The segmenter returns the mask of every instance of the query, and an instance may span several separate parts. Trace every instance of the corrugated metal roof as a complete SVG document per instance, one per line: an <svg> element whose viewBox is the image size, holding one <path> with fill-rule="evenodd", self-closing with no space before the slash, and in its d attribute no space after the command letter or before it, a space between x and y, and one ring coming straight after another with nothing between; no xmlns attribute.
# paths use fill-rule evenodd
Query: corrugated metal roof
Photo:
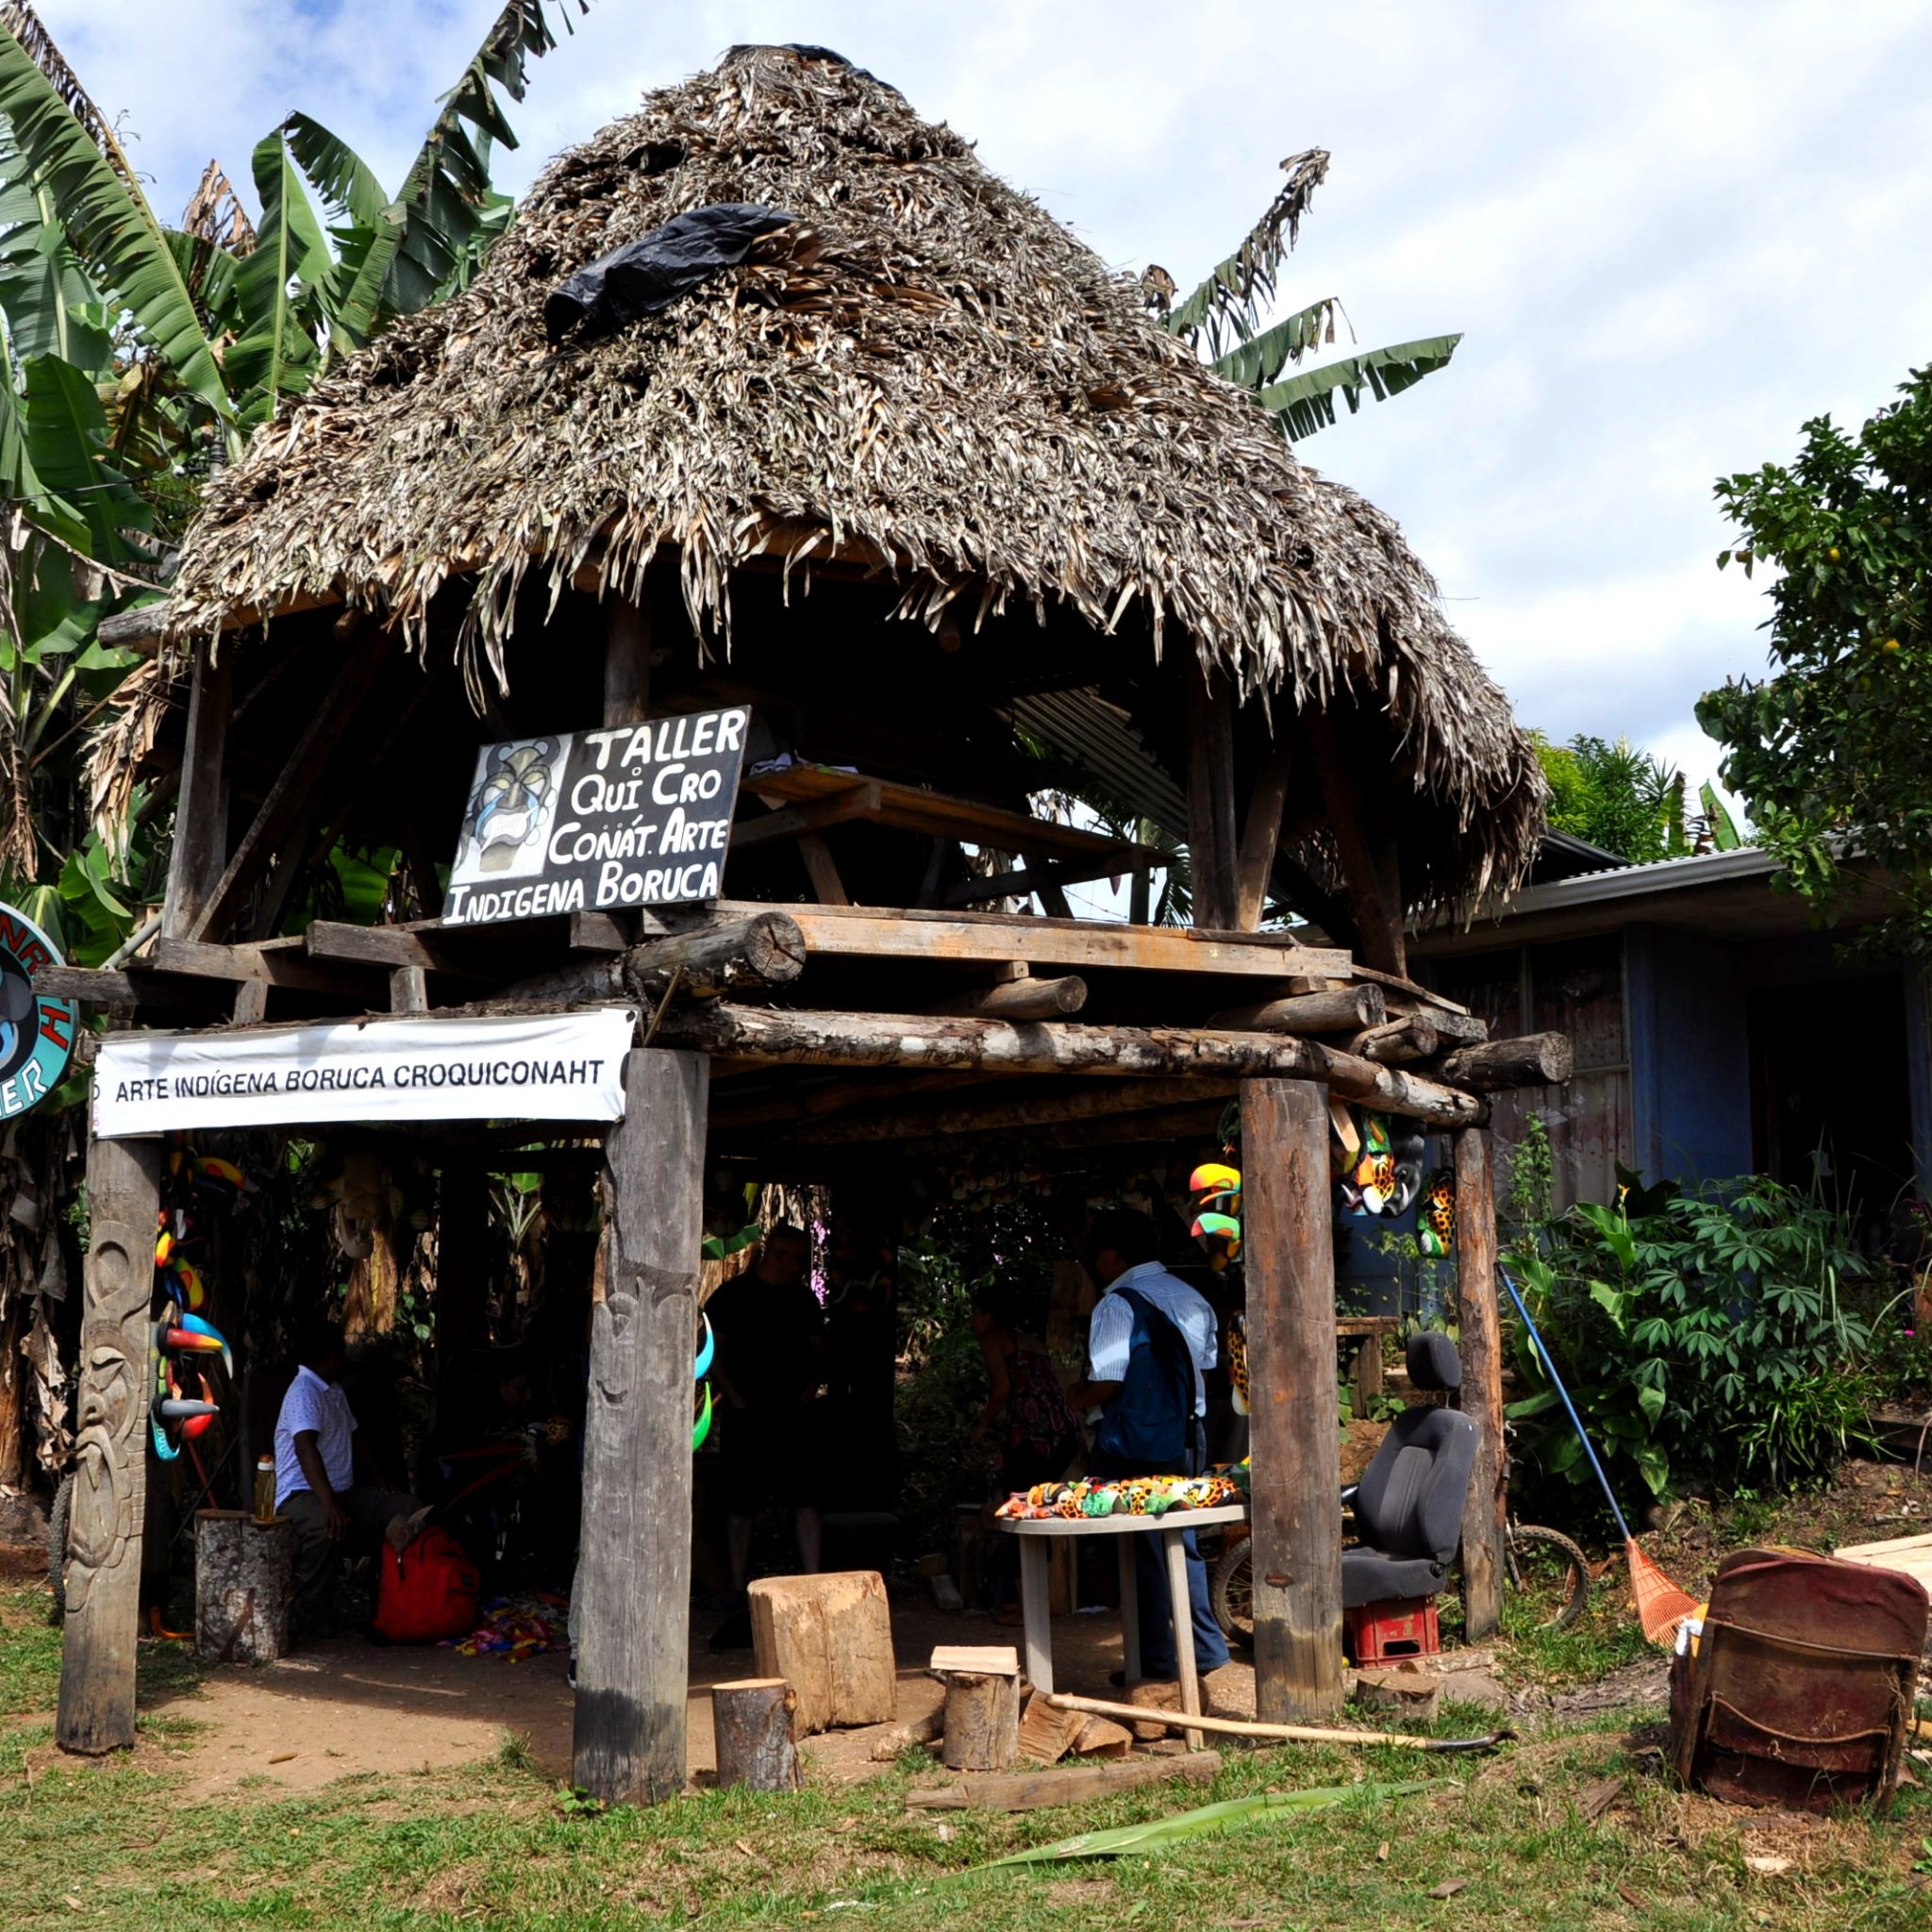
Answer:
<svg viewBox="0 0 1932 1932"><path fill-rule="evenodd" d="M1091 774L1116 801L1178 841L1187 839L1187 805L1184 791L1156 759L1133 727L1127 714L1091 687L1024 695L1012 700L1010 715L1020 729Z"/></svg>

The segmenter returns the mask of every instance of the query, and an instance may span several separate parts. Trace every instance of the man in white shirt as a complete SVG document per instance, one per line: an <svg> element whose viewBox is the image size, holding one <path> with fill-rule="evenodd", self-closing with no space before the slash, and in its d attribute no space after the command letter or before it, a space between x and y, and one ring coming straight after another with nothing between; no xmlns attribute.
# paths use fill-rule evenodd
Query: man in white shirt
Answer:
<svg viewBox="0 0 1932 1932"><path fill-rule="evenodd" d="M1095 1217L1091 1234L1094 1277L1104 1288L1090 1321L1089 1378L1068 1392L1077 1409L1100 1408L1102 1420L1087 1473L1095 1477L1199 1474L1206 1464L1204 1372L1217 1361L1217 1318L1205 1297L1159 1265L1156 1226L1148 1215L1117 1208ZM1160 1540L1148 1534L1135 1538L1142 1673L1146 1678L1171 1680L1179 1674ZM1210 1607L1206 1568L1191 1531L1185 1537L1196 1670L1204 1674L1229 1662L1227 1644Z"/></svg>
<svg viewBox="0 0 1932 1932"><path fill-rule="evenodd" d="M276 1510L294 1524L294 1636L299 1642L333 1634L332 1593L343 1544L364 1551L375 1550L393 1519L412 1517L421 1506L413 1496L378 1488L358 1435L358 1425L339 1379L347 1362L341 1325L320 1321L304 1332L297 1344L298 1370L284 1397L275 1425Z"/></svg>

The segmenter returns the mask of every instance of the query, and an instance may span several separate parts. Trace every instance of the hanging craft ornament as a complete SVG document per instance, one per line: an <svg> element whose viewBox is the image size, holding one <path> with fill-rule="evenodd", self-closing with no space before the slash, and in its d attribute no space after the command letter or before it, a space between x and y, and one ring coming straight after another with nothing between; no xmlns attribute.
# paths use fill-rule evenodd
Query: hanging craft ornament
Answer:
<svg viewBox="0 0 1932 1932"><path fill-rule="evenodd" d="M1399 1217L1414 1202L1421 1188L1426 1138L1409 1121L1395 1122L1376 1112L1361 1117L1361 1154L1344 1173L1341 1185L1342 1201L1346 1212L1386 1218Z"/></svg>
<svg viewBox="0 0 1932 1932"><path fill-rule="evenodd" d="M713 1415L713 1400L708 1385L704 1379L712 1363L715 1353L715 1336L708 1315L700 1311L702 1329L694 1368L694 1379L699 1383L700 1396L692 1434L692 1452L702 1446L709 1432Z"/></svg>
<svg viewBox="0 0 1932 1932"><path fill-rule="evenodd" d="M150 1434L158 1458L170 1462L179 1456L182 1446L207 1432L220 1409L207 1376L197 1368L192 1372L199 1395L186 1393L177 1355L221 1354L225 1365L231 1360L225 1340L211 1325L191 1315L151 1324L150 1333L154 1368L154 1391L150 1405Z"/></svg>
<svg viewBox="0 0 1932 1932"><path fill-rule="evenodd" d="M1424 1191L1417 1224L1418 1242L1423 1255L1432 1258L1447 1257L1454 1252L1455 1204L1457 1196L1452 1170L1441 1169L1431 1174Z"/></svg>
<svg viewBox="0 0 1932 1932"><path fill-rule="evenodd" d="M1208 1162L1196 1167L1189 1180L1190 1191L1197 1196L1191 1234L1206 1248L1211 1269L1219 1272L1239 1257L1243 1234L1241 1221L1241 1177L1240 1171L1224 1163Z"/></svg>
<svg viewBox="0 0 1932 1932"><path fill-rule="evenodd" d="M1236 1413L1244 1416L1251 1414L1250 1401L1249 1364L1245 1312L1237 1309L1230 1316L1227 1334L1228 1360L1233 1407Z"/></svg>

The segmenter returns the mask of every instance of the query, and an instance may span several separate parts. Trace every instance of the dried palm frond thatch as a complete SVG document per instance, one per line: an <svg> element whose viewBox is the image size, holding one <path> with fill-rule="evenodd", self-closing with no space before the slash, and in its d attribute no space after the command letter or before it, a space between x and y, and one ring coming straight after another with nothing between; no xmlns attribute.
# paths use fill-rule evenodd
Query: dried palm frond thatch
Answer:
<svg viewBox="0 0 1932 1932"><path fill-rule="evenodd" d="M452 579L470 580L462 645L473 680L504 676L503 645L525 575L637 593L653 555L675 553L693 619L729 640L731 571L755 557L869 562L900 586L900 614L936 625L956 598L970 622L992 610L1071 607L1104 633L1136 610L1158 651L1175 636L1244 695L1302 708L1357 705L1388 719L1393 768L1434 825L1422 898L1463 898L1521 874L1541 822L1541 779L1505 699L1443 620L1430 578L1388 516L1301 463L1256 405L1208 371L1068 229L988 171L958 134L918 118L896 91L824 51L747 46L551 162L473 285L448 303L403 322L258 436L242 460L215 478L186 545L173 599L175 636L201 635L299 600L346 600L426 641L429 601ZM544 299L562 277L685 211L722 202L763 204L795 217L696 291L614 334L545 341Z"/></svg>

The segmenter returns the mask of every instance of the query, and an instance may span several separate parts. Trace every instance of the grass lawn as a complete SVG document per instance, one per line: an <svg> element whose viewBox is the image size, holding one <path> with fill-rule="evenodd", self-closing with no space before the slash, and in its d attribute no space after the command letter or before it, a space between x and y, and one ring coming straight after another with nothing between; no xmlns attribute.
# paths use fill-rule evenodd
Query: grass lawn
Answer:
<svg viewBox="0 0 1932 1932"><path fill-rule="evenodd" d="M1711 1932L1767 1926L1800 1932L1920 1932L1932 1924L1932 1796L1910 1790L1890 1822L1845 1819L1773 1825L1664 1785L1654 1725L1614 1712L1567 1734L1533 1735L1489 1760L1303 1748L1229 1754L1213 1786L1155 1788L1083 1807L1008 1815L908 1811L907 1790L938 1775L921 1759L858 1786L816 1786L788 1800L708 1792L646 1812L585 1810L539 1776L513 1738L491 1761L450 1772L352 1776L301 1796L263 1784L216 1801L184 1802L181 1769L195 1747L192 1716L147 1716L135 1753L95 1765L58 1757L45 1719L57 1684L58 1647L37 1591L0 1597L0 1927L39 1927L97 1920L125 1932L192 1932L199 1926L601 1928L650 1924L791 1924L810 1919L902 1929L962 1921L978 1932L1128 1927L1647 1928ZM968 1875L967 1868L1017 1848L1254 1791L1427 1777L1424 1794L1282 1819L1144 1858ZM1626 1646L1608 1619L1540 1664L1555 1677L1620 1660ZM142 1666L182 1681L178 1651L144 1643ZM1592 1820L1580 1803L1618 1779L1616 1801ZM1453 1709L1442 1728L1466 1734L1486 1721Z"/></svg>

